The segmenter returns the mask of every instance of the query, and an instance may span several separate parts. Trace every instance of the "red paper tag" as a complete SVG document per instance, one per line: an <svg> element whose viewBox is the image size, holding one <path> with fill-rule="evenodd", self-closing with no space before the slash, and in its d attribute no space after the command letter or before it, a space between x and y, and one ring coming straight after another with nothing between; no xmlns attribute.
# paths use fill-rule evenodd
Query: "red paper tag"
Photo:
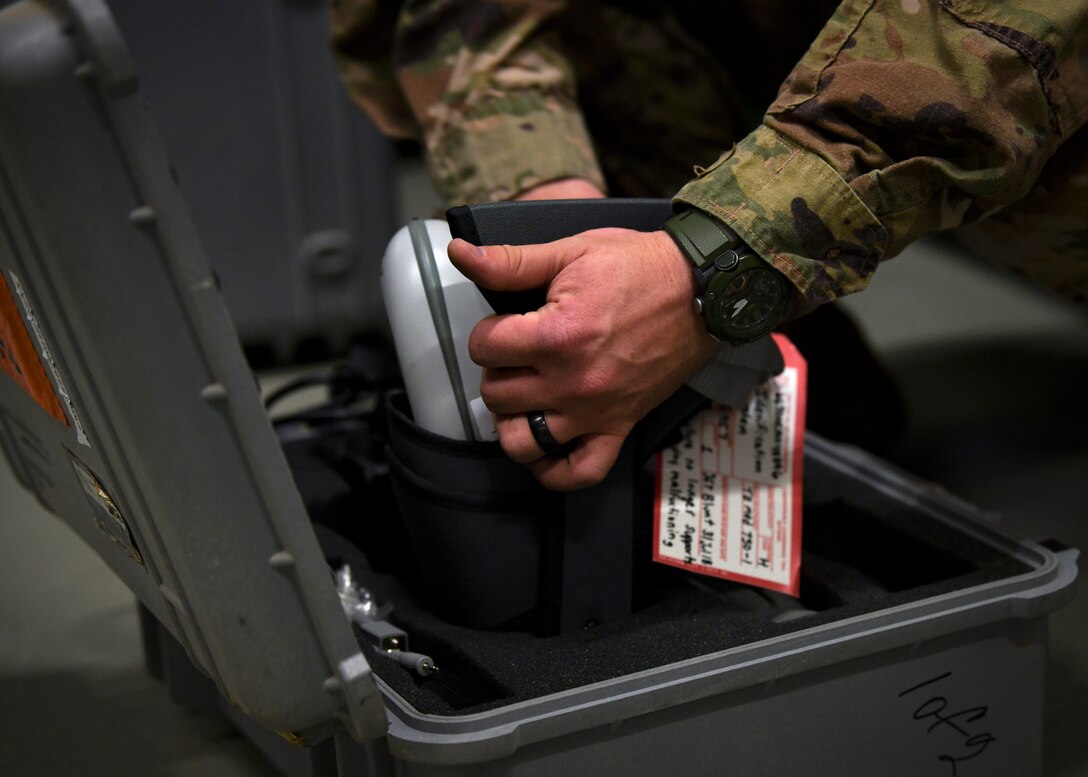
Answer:
<svg viewBox="0 0 1088 777"><path fill-rule="evenodd" d="M657 455L653 560L701 574L749 584L795 596L799 595L801 540L802 473L807 369L804 359L786 336L772 335L783 354L786 368L756 391L745 408L736 409L715 405L694 417L683 428L683 441Z"/></svg>

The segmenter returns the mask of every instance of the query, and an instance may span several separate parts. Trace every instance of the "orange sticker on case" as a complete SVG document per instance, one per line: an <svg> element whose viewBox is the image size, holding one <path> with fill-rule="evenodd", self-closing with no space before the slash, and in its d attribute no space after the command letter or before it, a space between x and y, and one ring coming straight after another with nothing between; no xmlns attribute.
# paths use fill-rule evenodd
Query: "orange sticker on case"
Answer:
<svg viewBox="0 0 1088 777"><path fill-rule="evenodd" d="M53 417L68 426L68 421L56 392L35 349L29 333L4 275L0 272L0 368Z"/></svg>

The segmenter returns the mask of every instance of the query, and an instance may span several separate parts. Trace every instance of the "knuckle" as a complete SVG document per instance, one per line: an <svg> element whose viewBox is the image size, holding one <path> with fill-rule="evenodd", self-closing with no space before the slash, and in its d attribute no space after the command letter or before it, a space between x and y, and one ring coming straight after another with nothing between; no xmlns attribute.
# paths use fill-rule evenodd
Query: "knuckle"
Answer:
<svg viewBox="0 0 1088 777"><path fill-rule="evenodd" d="M532 443L526 444L525 440L521 439L519 435L507 432L508 433L500 433L500 445L505 454L513 461L520 464L526 464L530 463L538 458L539 454L531 449Z"/></svg>
<svg viewBox="0 0 1088 777"><path fill-rule="evenodd" d="M611 468L606 464L598 462L594 462L593 464L585 466L584 469L577 474L576 479L579 488L583 488L595 485L603 481Z"/></svg>
<svg viewBox="0 0 1088 777"><path fill-rule="evenodd" d="M499 317L493 314L482 317L470 330L467 342L470 357L474 360L486 358L488 352L494 347L497 335L496 330L499 325Z"/></svg>
<svg viewBox="0 0 1088 777"><path fill-rule="evenodd" d="M525 261L525 252L521 246L511 245L502 245L501 249L503 253L504 260L496 270L497 277L493 280L496 284L505 285L505 281L510 278L515 278L519 276L523 269Z"/></svg>
<svg viewBox="0 0 1088 777"><path fill-rule="evenodd" d="M564 352L570 348L574 339L572 329L568 321L560 316L549 316L541 318L537 334L538 345L544 352Z"/></svg>
<svg viewBox="0 0 1088 777"><path fill-rule="evenodd" d="M614 378L610 371L598 368L591 367L570 380L564 385L563 397L566 401L579 403L579 405L590 404L596 407L602 404L601 400L606 399L615 393ZM598 422L604 419L598 418Z"/></svg>
<svg viewBox="0 0 1088 777"><path fill-rule="evenodd" d="M580 469L563 473L548 473L547 480L541 479L541 484L550 489L560 491L572 491L591 487L602 482L607 472L600 472L587 469Z"/></svg>
<svg viewBox="0 0 1088 777"><path fill-rule="evenodd" d="M468 351L469 357L474 364L481 365L485 356L485 352L481 336L474 330L468 340Z"/></svg>
<svg viewBox="0 0 1088 777"><path fill-rule="evenodd" d="M600 321L595 317L574 316L569 314L549 316L542 320L538 334L541 347L546 350L571 354L578 354L593 350L605 337Z"/></svg>
<svg viewBox="0 0 1088 777"><path fill-rule="evenodd" d="M581 397L585 399L596 399L610 392L614 382L614 377L610 371L598 367L589 369L583 374L582 378L576 385Z"/></svg>
<svg viewBox="0 0 1088 777"><path fill-rule="evenodd" d="M484 404L490 411L497 412L496 407L499 403L499 397L492 386L485 377L481 383L480 388L480 397Z"/></svg>
<svg viewBox="0 0 1088 777"><path fill-rule="evenodd" d="M485 370L485 376L480 385L480 397L487 409L493 413L507 415L516 409L516 404L510 396L510 392L502 381L488 380ZM516 421L508 425L511 430L517 422Z"/></svg>

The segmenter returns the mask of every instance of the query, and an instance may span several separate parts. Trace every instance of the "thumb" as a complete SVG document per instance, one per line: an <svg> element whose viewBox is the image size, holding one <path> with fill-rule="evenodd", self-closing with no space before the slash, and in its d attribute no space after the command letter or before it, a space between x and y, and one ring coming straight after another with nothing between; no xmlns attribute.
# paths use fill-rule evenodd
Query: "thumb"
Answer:
<svg viewBox="0 0 1088 777"><path fill-rule="evenodd" d="M486 288L498 291L513 291L546 287L557 274L581 254L581 244L568 238L544 244L516 246L510 245L476 246L459 238L453 240L448 247L448 255L452 263L470 280Z"/></svg>

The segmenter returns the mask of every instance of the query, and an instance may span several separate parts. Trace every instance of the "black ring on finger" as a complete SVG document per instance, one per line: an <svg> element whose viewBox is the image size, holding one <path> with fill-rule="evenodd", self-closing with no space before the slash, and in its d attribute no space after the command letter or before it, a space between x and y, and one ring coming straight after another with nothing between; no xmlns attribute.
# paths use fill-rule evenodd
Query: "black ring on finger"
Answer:
<svg viewBox="0 0 1088 777"><path fill-rule="evenodd" d="M555 439L548 426L543 411L532 411L526 414L530 430L534 439L545 455L553 455L563 450L563 445Z"/></svg>

